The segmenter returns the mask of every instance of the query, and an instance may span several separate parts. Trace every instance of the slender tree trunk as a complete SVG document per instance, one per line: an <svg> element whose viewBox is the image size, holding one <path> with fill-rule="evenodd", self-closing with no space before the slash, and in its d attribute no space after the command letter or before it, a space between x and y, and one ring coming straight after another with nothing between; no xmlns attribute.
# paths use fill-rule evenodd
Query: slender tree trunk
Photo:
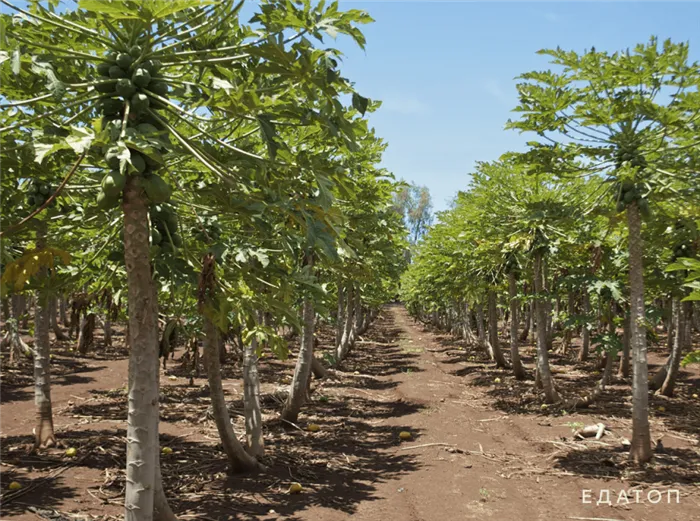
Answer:
<svg viewBox="0 0 700 521"><path fill-rule="evenodd" d="M53 423L50 381L50 339L49 335L50 319L50 306L49 297L45 289L40 289L37 293L35 310L34 339L34 372L36 416L37 421L35 431L35 448L42 448L54 446L56 442ZM39 222L36 239L37 249L42 249L46 247L46 222ZM43 267L40 272L41 283L45 283L49 272Z"/></svg>
<svg viewBox="0 0 700 521"><path fill-rule="evenodd" d="M159 409L159 390L157 302L151 272L149 250L150 227L146 197L135 176L128 176L124 194L124 256L127 275L130 340L127 435L125 509L125 521L149 521L153 519L159 444L158 433Z"/></svg>
<svg viewBox="0 0 700 521"><path fill-rule="evenodd" d="M517 289L515 273L512 271L508 274L511 321L510 326L510 339L511 361L513 368L514 375L517 380L523 380L526 376L520 358L518 347L518 309L519 305L517 301Z"/></svg>
<svg viewBox="0 0 700 521"><path fill-rule="evenodd" d="M547 303L543 295L543 270L542 272L543 259L542 252L536 251L534 259L534 284L537 297L535 308L536 312L537 328L537 369L538 377L544 391L547 403L556 403L560 401L559 395L555 387L551 373L548 359L547 332L546 325L547 321L546 314L548 308Z"/></svg>
<svg viewBox="0 0 700 521"><path fill-rule="evenodd" d="M666 328L667 334L667 348L669 352L672 352L674 344L674 336L675 332L674 325L674 320L675 312L674 308L678 303L677 299L671 297L670 302L670 310Z"/></svg>
<svg viewBox="0 0 700 521"><path fill-rule="evenodd" d="M542 276L543 280L542 285L543 291L547 294L545 298L545 307L546 313L545 320L543 323L546 333L546 340L547 350L552 349L553 345L554 330L553 325L552 301L551 296L551 288L549 278L548 262L546 258L543 258L542 263Z"/></svg>
<svg viewBox="0 0 700 521"><path fill-rule="evenodd" d="M111 322L110 317L108 312L103 321L102 325L104 333L104 341L105 347L112 347L112 333Z"/></svg>
<svg viewBox="0 0 700 521"><path fill-rule="evenodd" d="M342 338L340 343L337 348L336 357L336 363L340 363L344 360L348 353L350 346L352 325L353 321L352 305L353 301L353 294L354 292L352 284L348 284L346 294L345 314L344 318L345 318Z"/></svg>
<svg viewBox="0 0 700 521"><path fill-rule="evenodd" d="M339 279L338 284L338 300L337 313L336 336L336 341L335 343L336 347L341 345L341 343L345 329L345 315L346 311L345 302L345 292L344 287L341 281Z"/></svg>
<svg viewBox="0 0 700 521"><path fill-rule="evenodd" d="M264 445L262 425L262 416L260 402L260 384L258 370L258 342L256 337L253 337L250 343L244 346L243 361L244 406L247 446L248 453L255 457L262 457L264 453Z"/></svg>
<svg viewBox="0 0 700 521"><path fill-rule="evenodd" d="M58 324L57 317L57 301L56 297L51 297L49 301L49 306L50 326L54 333L56 340L63 341L68 339Z"/></svg>
<svg viewBox="0 0 700 521"><path fill-rule="evenodd" d="M623 349L621 355L618 371L618 376L624 378L628 378L630 371L630 337L631 333L630 326L630 316L625 316L623 320Z"/></svg>
<svg viewBox="0 0 700 521"><path fill-rule="evenodd" d="M61 295L58 300L59 304L59 314L61 323L64 327L68 325L68 320L66 306L66 299L64 295Z"/></svg>
<svg viewBox="0 0 700 521"><path fill-rule="evenodd" d="M519 337L519 342L526 342L528 338L530 333L532 307L529 303L522 307L525 311L524 316L523 326L524 325L523 329Z"/></svg>
<svg viewBox="0 0 700 521"><path fill-rule="evenodd" d="M7 297L5 297L1 299L2 303L2 307L1 308L2 310L1 315L2 315L0 318L5 322L9 319L11 314L10 307L10 298L6 296Z"/></svg>
<svg viewBox="0 0 700 521"><path fill-rule="evenodd" d="M589 356L590 346L590 330L587 323L582 326L582 346L578 356L578 361L583 361L587 360ZM590 312L590 299L588 291L585 288L582 293L583 309L583 313L587 316Z"/></svg>
<svg viewBox="0 0 700 521"><path fill-rule="evenodd" d="M290 392L280 417L291 422L296 422L301 408L306 400L307 388L307 383L309 382L314 359L314 346L315 312L313 302L310 296L305 296L303 302L302 320L303 325L302 335L298 357L292 382ZM313 268L313 257L311 253L306 253L306 265Z"/></svg>
<svg viewBox="0 0 700 521"><path fill-rule="evenodd" d="M682 352L684 345L684 325L685 320L684 305L680 303L680 298L673 307L674 312L672 317L673 325L673 329L677 332L674 336L673 349L665 366L665 377L658 393L669 397L673 396L676 380L682 356Z"/></svg>
<svg viewBox="0 0 700 521"><path fill-rule="evenodd" d="M226 404L221 375L221 368L217 351L219 331L209 318L204 316L204 360L206 365L214 420L232 471L237 472L252 470L258 468L258 461L247 452L236 437Z"/></svg>
<svg viewBox="0 0 700 521"><path fill-rule="evenodd" d="M652 458L651 441L648 413L648 374L646 332L644 328L645 313L644 306L644 285L642 260L643 248L641 231L642 223L638 205L634 202L627 206L629 254L630 306L630 343L633 359L633 389L632 436L630 458L635 464L644 464Z"/></svg>
<svg viewBox="0 0 700 521"><path fill-rule="evenodd" d="M497 312L496 299L496 294L494 289L490 289L488 295L489 323L489 337L492 353L492 359L496 361L496 366L500 368L507 368L508 366L501 350L498 334Z"/></svg>
<svg viewBox="0 0 700 521"><path fill-rule="evenodd" d="M96 319L95 313L88 313L83 318L80 323L79 333L78 337L77 346L78 351L81 355L85 355L94 342L95 317Z"/></svg>

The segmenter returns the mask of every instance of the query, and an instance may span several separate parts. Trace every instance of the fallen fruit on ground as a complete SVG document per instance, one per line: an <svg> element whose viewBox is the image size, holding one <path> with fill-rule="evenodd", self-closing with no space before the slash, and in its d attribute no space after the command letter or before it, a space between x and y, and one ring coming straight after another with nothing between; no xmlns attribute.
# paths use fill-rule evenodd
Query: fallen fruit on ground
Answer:
<svg viewBox="0 0 700 521"><path fill-rule="evenodd" d="M316 424L312 423L307 426L307 430L311 432L316 432L320 430L320 426Z"/></svg>
<svg viewBox="0 0 700 521"><path fill-rule="evenodd" d="M12 490L18 490L22 488L22 485L19 483L15 481L14 481L9 484L9 489Z"/></svg>
<svg viewBox="0 0 700 521"><path fill-rule="evenodd" d="M410 432L406 431L401 431L399 435L400 439L404 440L408 440L412 438L412 434Z"/></svg>
<svg viewBox="0 0 700 521"><path fill-rule="evenodd" d="M501 379L497 377L497 378L494 379L494 383L498 384L501 383Z"/></svg>
<svg viewBox="0 0 700 521"><path fill-rule="evenodd" d="M300 493L303 489L302 485L299 483L295 482L290 485L289 492L291 494L296 494Z"/></svg>
<svg viewBox="0 0 700 521"><path fill-rule="evenodd" d="M161 451L163 453L161 454L167 455L172 453L173 451L171 448L167 447L163 447Z"/></svg>
<svg viewBox="0 0 700 521"><path fill-rule="evenodd" d="M66 456L73 457L77 455L77 449L72 447L70 448L68 448L65 452Z"/></svg>

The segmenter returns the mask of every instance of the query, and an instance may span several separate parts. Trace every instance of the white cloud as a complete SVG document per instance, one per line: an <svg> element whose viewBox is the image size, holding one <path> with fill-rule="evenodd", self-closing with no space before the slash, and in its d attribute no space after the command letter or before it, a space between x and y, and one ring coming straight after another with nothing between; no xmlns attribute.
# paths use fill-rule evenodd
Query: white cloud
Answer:
<svg viewBox="0 0 700 521"><path fill-rule="evenodd" d="M382 110L408 115L426 114L430 112L428 105L413 96L387 96L382 98Z"/></svg>

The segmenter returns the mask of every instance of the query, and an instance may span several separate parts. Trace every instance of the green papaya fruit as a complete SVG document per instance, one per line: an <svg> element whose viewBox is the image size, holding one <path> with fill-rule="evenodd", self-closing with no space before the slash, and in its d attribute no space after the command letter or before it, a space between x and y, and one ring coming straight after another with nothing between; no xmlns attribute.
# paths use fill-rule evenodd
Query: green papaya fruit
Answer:
<svg viewBox="0 0 700 521"><path fill-rule="evenodd" d="M620 213L624 211L626 207L625 203L621 200L617 202L616 209L618 213Z"/></svg>
<svg viewBox="0 0 700 521"><path fill-rule="evenodd" d="M179 248L181 247L183 243L182 239L180 235L176 233L172 234L171 235L172 243L175 247Z"/></svg>
<svg viewBox="0 0 700 521"><path fill-rule="evenodd" d="M132 56L126 53L119 53L116 58L116 64L124 70L128 70L134 60Z"/></svg>
<svg viewBox="0 0 700 521"><path fill-rule="evenodd" d="M28 195L26 199L27 205L31 207L35 206L36 202L35 197L35 195Z"/></svg>
<svg viewBox="0 0 700 521"><path fill-rule="evenodd" d="M107 165L111 170L120 170L120 158L118 157L120 152L120 147L113 146L108 149L104 157Z"/></svg>
<svg viewBox="0 0 700 521"><path fill-rule="evenodd" d="M96 66L96 71L99 75L104 77L108 77L110 69L114 64L109 62L101 62Z"/></svg>
<svg viewBox="0 0 700 521"><path fill-rule="evenodd" d="M151 240L153 245L157 245L161 244L162 240L162 236L160 232L159 232L157 228L153 228L151 231Z"/></svg>
<svg viewBox="0 0 700 521"><path fill-rule="evenodd" d="M95 90L100 93L107 94L115 92L116 83L114 82L102 82L95 85Z"/></svg>
<svg viewBox="0 0 700 521"><path fill-rule="evenodd" d="M131 108L135 114L138 114L146 111L150 105L150 101L147 95L142 93L137 93L132 96L131 101Z"/></svg>
<svg viewBox="0 0 700 521"><path fill-rule="evenodd" d="M149 72L152 77L160 71L162 64L160 60L154 59L150 59L143 62L143 67Z"/></svg>
<svg viewBox="0 0 700 521"><path fill-rule="evenodd" d="M113 170L104 176L101 186L106 195L110 197L118 197L124 189L126 177L117 170Z"/></svg>
<svg viewBox="0 0 700 521"><path fill-rule="evenodd" d="M132 77L132 80L135 85L140 88L144 88L148 87L151 80L151 74L146 68L140 67L137 68Z"/></svg>
<svg viewBox="0 0 700 521"><path fill-rule="evenodd" d="M629 180L624 180L621 185L623 193L632 190L635 186L633 182Z"/></svg>
<svg viewBox="0 0 700 521"><path fill-rule="evenodd" d="M124 104L121 100L112 98L108 98L101 101L102 114L106 116L112 116L120 113L123 109Z"/></svg>
<svg viewBox="0 0 700 521"><path fill-rule="evenodd" d="M161 249L162 252L168 254L168 253L172 253L175 251L173 246L166 240L159 245Z"/></svg>
<svg viewBox="0 0 700 521"><path fill-rule="evenodd" d="M135 170L140 174L144 172L146 168L146 163L143 156L138 152L131 150L131 163Z"/></svg>
<svg viewBox="0 0 700 521"><path fill-rule="evenodd" d="M138 58L142 53L142 47L138 45L133 45L129 50L129 55L133 58Z"/></svg>
<svg viewBox="0 0 700 521"><path fill-rule="evenodd" d="M38 207L44 204L46 200L45 196L41 194L37 194L33 196L34 198L34 204Z"/></svg>
<svg viewBox="0 0 700 521"><path fill-rule="evenodd" d="M26 190L28 194L33 195L39 193L39 187L36 183L32 182L27 186L27 190Z"/></svg>
<svg viewBox="0 0 700 521"><path fill-rule="evenodd" d="M170 198L172 191L169 185L158 175L154 174L147 178L144 185L144 188L149 200L156 204L167 202ZM170 229L169 222L167 227Z"/></svg>
<svg viewBox="0 0 700 521"><path fill-rule="evenodd" d="M109 77L113 79L117 79L124 78L128 75L127 74L122 68L117 65L114 65L110 67L109 72Z"/></svg>
<svg viewBox="0 0 700 521"><path fill-rule="evenodd" d="M39 193L46 196L47 195L49 195L51 186L45 183L44 183L39 186Z"/></svg>
<svg viewBox="0 0 700 521"><path fill-rule="evenodd" d="M107 210L114 208L118 205L119 201L118 197L111 197L107 195L104 191L100 190L97 197L96 201L98 209Z"/></svg>
<svg viewBox="0 0 700 521"><path fill-rule="evenodd" d="M169 90L169 86L165 81L159 80L152 80L148 86L148 89L155 94L164 97L168 95Z"/></svg>
<svg viewBox="0 0 700 521"><path fill-rule="evenodd" d="M115 91L117 95L121 96L126 99L132 96L136 91L136 87L132 81L127 78L122 78L117 81Z"/></svg>
<svg viewBox="0 0 700 521"><path fill-rule="evenodd" d="M630 203L635 199L636 195L637 194L636 189L634 189L624 192L624 196L623 199L625 203Z"/></svg>

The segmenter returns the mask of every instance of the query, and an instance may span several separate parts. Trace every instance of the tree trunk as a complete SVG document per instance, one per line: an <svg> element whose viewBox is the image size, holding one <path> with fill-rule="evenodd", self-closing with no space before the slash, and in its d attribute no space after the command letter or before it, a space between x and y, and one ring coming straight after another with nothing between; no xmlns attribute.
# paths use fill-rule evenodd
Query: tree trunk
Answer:
<svg viewBox="0 0 700 521"><path fill-rule="evenodd" d="M244 346L243 361L244 406L247 446L247 450L250 455L256 457L262 457L264 453L264 445L262 425L262 416L260 402L260 384L258 370L258 342L255 335L248 344Z"/></svg>
<svg viewBox="0 0 700 521"><path fill-rule="evenodd" d="M566 354L568 350L571 345L573 333L573 326L569 325L565 330L563 340L558 352L562 354ZM575 312L575 298L573 291L569 290L567 297L567 312L569 319L574 316Z"/></svg>
<svg viewBox="0 0 700 521"><path fill-rule="evenodd" d="M587 360L589 356L590 346L590 330L586 322L582 327L582 346L580 352L579 350L578 359L579 361L583 361ZM583 311L584 315L588 315L590 311L590 297L588 292L585 288L582 293L583 307Z"/></svg>
<svg viewBox="0 0 700 521"><path fill-rule="evenodd" d="M327 377L328 373L326 369L320 360L319 360L314 356L312 360L312 370L313 374L316 379L321 379Z"/></svg>
<svg viewBox="0 0 700 521"><path fill-rule="evenodd" d="M630 454L630 459L637 464L644 464L652 458L651 442L648 413L648 374L646 332L644 326L645 315L644 304L644 285L642 260L643 252L641 229L642 222L637 203L634 202L627 206L629 254L630 306L630 343L633 360L633 386L632 436Z"/></svg>
<svg viewBox="0 0 700 521"><path fill-rule="evenodd" d="M58 300L59 304L59 315L61 323L64 327L68 325L68 320L66 306L66 299L64 295L61 295Z"/></svg>
<svg viewBox="0 0 700 521"><path fill-rule="evenodd" d="M10 298L6 296L6 297L2 298L1 317L0 317L4 323L5 322L9 319L11 314L10 309Z"/></svg>
<svg viewBox="0 0 700 521"><path fill-rule="evenodd" d="M674 344L674 336L675 332L674 323L674 318L676 310L673 308L678 305L678 300L675 298L670 298L670 312L667 323L667 348L669 352L672 352Z"/></svg>
<svg viewBox="0 0 700 521"><path fill-rule="evenodd" d="M81 355L85 355L94 342L95 317L96 319L95 313L89 313L81 319L80 325L77 346L78 351Z"/></svg>
<svg viewBox="0 0 700 521"><path fill-rule="evenodd" d="M336 341L335 343L336 347L341 345L343 334L345 330L345 294L344 287L339 279L338 286L338 300L337 313L336 336Z"/></svg>
<svg viewBox="0 0 700 521"><path fill-rule="evenodd" d="M543 272L542 267L543 261L542 252L536 251L534 259L534 279L535 291L537 298L535 307L537 324L537 374L548 403L556 403L560 401L559 395L555 387L551 373L548 359L546 317L546 313L548 308L547 303L543 295Z"/></svg>
<svg viewBox="0 0 700 521"><path fill-rule="evenodd" d="M630 317L626 316L623 319L623 349L621 355L618 371L618 376L624 378L629 378L630 362L629 358L630 352Z"/></svg>
<svg viewBox="0 0 700 521"><path fill-rule="evenodd" d="M104 343L105 347L112 347L112 333L111 322L110 317L108 312L103 321L102 325L104 333Z"/></svg>
<svg viewBox="0 0 700 521"><path fill-rule="evenodd" d="M487 350L491 354L490 350L488 347L488 341L486 337L485 322L483 310L483 307L481 303L477 303L475 307L476 307L476 316L477 326L478 342L480 347Z"/></svg>
<svg viewBox="0 0 700 521"><path fill-rule="evenodd" d="M225 399L221 375L221 368L217 351L219 331L209 318L204 315L204 360L206 365L214 420L232 471L237 472L252 470L258 468L258 461L247 452L238 440L233 429Z"/></svg>
<svg viewBox="0 0 700 521"><path fill-rule="evenodd" d="M510 325L510 339L511 361L513 368L513 373L517 380L523 380L526 376L520 359L518 347L518 311L519 305L516 298L517 294L517 289L515 273L511 271L508 276L511 320Z"/></svg>
<svg viewBox="0 0 700 521"><path fill-rule="evenodd" d="M303 302L302 318L303 326L301 339L298 357L289 394L281 415L282 418L290 422L296 422L301 408L306 400L307 388L307 383L309 382L314 359L314 347L315 313L313 302L310 296L305 296ZM306 265L313 268L313 257L311 253L306 253Z"/></svg>
<svg viewBox="0 0 700 521"><path fill-rule="evenodd" d="M124 194L124 256L127 275L130 340L127 435L125 506L125 521L149 521L153 518L159 444L158 433L159 410L158 317L156 294L152 279L149 252L150 225L146 197L135 176L128 176Z"/></svg>
<svg viewBox="0 0 700 521"><path fill-rule="evenodd" d="M532 308L529 303L522 307L526 310L524 314L524 326L522 331L519 337L519 342L526 342L528 338L530 333L530 329Z"/></svg>
<svg viewBox="0 0 700 521"><path fill-rule="evenodd" d="M670 397L674 395L674 390L682 356L683 349L685 342L685 326L689 317L690 302L681 303L680 298L674 307L675 311L673 318L675 334L674 338L673 349L668 362L667 367L666 375L658 394Z"/></svg>
<svg viewBox="0 0 700 521"><path fill-rule="evenodd" d="M546 258L542 258L542 288L544 293L546 293L545 301L546 319L543 325L546 331L546 340L547 350L552 349L553 345L554 332L551 293L551 288L549 278L548 262Z"/></svg>
<svg viewBox="0 0 700 521"><path fill-rule="evenodd" d="M501 350L498 334L497 311L496 294L494 289L490 289L488 295L489 327L489 342L491 346L492 359L496 362L496 367L501 368L507 368L508 366Z"/></svg>
<svg viewBox="0 0 700 521"><path fill-rule="evenodd" d="M340 344L338 345L336 355L336 364L338 364L344 360L348 353L350 346L352 325L353 321L352 305L353 301L353 288L352 284L348 284L346 292L346 300L343 333Z"/></svg>
<svg viewBox="0 0 700 521"><path fill-rule="evenodd" d="M34 372L36 416L37 421L35 431L35 448L41 448L50 447L56 444L52 414L52 407L50 383L50 339L49 335L50 319L50 300L46 290L42 288L37 293L35 312L34 337ZM40 222L36 234L36 244L38 250L46 247L46 222ZM47 268L42 268L39 275L41 284L45 284L48 273Z"/></svg>
<svg viewBox="0 0 700 521"><path fill-rule="evenodd" d="M50 326L54 333L56 340L63 341L68 340L68 337L64 333L58 324L57 315L57 301L56 297L51 297L49 301L49 306Z"/></svg>

